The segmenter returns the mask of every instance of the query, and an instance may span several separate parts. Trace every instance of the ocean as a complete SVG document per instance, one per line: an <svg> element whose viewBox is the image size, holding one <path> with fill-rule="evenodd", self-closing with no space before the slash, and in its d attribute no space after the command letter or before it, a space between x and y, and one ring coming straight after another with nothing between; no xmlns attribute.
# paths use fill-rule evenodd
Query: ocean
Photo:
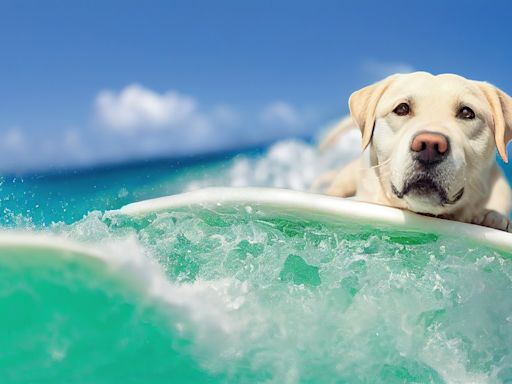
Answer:
<svg viewBox="0 0 512 384"><path fill-rule="evenodd" d="M0 383L354 383L495 383L512 382L512 262L510 255L458 238L342 223L320 223L303 216L276 216L274 212L252 212L245 207L211 210L178 210L134 218L121 214L118 209L131 202L212 186L263 186L308 190L318 174L357 156L358 146L349 140L339 152L319 153L311 142L286 140L260 150L198 159L159 160L93 168L1 177L0 182L1 225L4 230L50 235L63 240L77 242L101 255L96 259L10 252L0 259ZM509 180L512 173L505 167Z"/></svg>

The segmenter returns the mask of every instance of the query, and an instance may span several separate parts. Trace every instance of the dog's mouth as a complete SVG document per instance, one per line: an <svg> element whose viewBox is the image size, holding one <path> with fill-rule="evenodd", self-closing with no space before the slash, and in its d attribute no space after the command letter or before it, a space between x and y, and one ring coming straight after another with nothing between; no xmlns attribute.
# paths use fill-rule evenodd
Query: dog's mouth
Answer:
<svg viewBox="0 0 512 384"><path fill-rule="evenodd" d="M445 188L438 183L435 179L428 175L421 174L408 180L401 191L391 183L392 192L400 199L407 195L412 194L423 197L437 197L438 201L441 206L448 205L453 205L461 199L464 193L464 187L461 188L451 199Z"/></svg>

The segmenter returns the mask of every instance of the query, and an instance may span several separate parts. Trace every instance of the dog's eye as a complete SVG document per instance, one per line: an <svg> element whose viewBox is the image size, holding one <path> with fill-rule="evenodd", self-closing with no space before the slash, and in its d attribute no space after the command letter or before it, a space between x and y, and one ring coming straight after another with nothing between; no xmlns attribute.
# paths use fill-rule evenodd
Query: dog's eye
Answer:
<svg viewBox="0 0 512 384"><path fill-rule="evenodd" d="M409 114L410 110L410 108L408 104L406 103L400 103L393 111L394 113L399 116L404 116Z"/></svg>
<svg viewBox="0 0 512 384"><path fill-rule="evenodd" d="M473 110L470 108L466 106L462 107L461 107L458 112L457 115L458 118L463 119L470 120L475 118L475 114Z"/></svg>

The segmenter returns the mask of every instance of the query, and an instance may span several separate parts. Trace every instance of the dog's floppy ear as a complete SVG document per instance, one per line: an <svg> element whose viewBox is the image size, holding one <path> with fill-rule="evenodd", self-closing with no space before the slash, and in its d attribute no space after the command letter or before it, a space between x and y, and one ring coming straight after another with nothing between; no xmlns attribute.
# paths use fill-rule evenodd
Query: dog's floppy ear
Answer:
<svg viewBox="0 0 512 384"><path fill-rule="evenodd" d="M484 82L477 82L478 86L483 92L487 99L487 100L491 107L493 122L491 126L493 130L495 139L496 146L500 155L504 162L508 162L507 150L506 148L507 144L512 138L512 98L504 92L492 85Z"/></svg>
<svg viewBox="0 0 512 384"><path fill-rule="evenodd" d="M369 86L363 88L355 92L350 96L349 103L350 112L352 117L361 130L362 136L362 142L363 150L368 146L371 140L376 118L375 114L377 105L384 92L395 79L399 75L392 75L381 81Z"/></svg>

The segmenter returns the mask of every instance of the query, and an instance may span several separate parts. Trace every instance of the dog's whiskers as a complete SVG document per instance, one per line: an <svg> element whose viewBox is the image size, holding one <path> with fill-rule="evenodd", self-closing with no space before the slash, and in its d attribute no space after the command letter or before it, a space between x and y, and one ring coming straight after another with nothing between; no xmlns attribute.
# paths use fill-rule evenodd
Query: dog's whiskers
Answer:
<svg viewBox="0 0 512 384"><path fill-rule="evenodd" d="M366 172L372 170L377 170L382 167L390 163L391 161L391 159L389 159L379 164L372 166L368 168L360 168L360 172Z"/></svg>
<svg viewBox="0 0 512 384"><path fill-rule="evenodd" d="M376 169L386 165L390 163L391 162L391 158L381 163L374 166L372 166L368 169Z"/></svg>

